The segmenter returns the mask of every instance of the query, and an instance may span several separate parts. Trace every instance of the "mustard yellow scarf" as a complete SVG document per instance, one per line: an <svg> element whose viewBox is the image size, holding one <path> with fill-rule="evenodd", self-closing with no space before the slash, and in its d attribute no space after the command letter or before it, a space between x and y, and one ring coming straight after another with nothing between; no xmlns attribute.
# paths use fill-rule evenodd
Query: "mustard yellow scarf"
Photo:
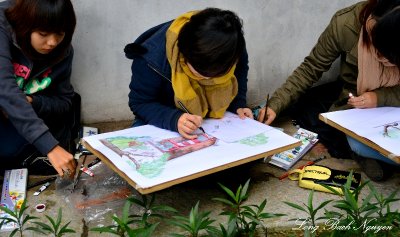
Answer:
<svg viewBox="0 0 400 237"><path fill-rule="evenodd" d="M238 84L234 72L236 65L234 65L228 73L223 76L206 79L195 76L190 70L183 56L180 52L177 44L178 40L178 35L183 26L189 21L191 16L197 13L195 10L184 14L175 19L167 31L166 36L166 52L168 61L171 67L172 75L172 85L175 96L175 103L176 107L181 109L177 101L181 101L189 111L189 112L203 117L221 118L238 92Z"/></svg>

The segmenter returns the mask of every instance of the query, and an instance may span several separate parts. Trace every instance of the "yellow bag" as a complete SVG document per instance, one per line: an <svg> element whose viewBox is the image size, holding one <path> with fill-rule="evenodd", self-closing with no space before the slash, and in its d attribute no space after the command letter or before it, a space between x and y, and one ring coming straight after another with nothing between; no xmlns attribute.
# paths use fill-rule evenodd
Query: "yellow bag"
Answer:
<svg viewBox="0 0 400 237"><path fill-rule="evenodd" d="M322 186L321 183L329 186L340 193L343 194L340 187L346 183L347 178L351 173L347 171L335 170L324 166L314 165L310 165L312 166L307 166L302 169L295 169L290 171L288 177L292 180L299 180L299 186L304 188L316 190L326 192L332 193L330 190ZM361 182L361 173L353 173L351 185L351 190L353 190L359 186Z"/></svg>

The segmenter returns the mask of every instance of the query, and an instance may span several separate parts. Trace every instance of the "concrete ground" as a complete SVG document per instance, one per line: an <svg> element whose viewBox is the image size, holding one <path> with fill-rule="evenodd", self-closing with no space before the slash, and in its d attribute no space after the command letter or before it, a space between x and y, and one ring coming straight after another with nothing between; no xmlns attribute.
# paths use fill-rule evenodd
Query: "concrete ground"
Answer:
<svg viewBox="0 0 400 237"><path fill-rule="evenodd" d="M226 224L228 217L219 215L224 209L222 204L211 199L218 197L225 197L221 189L216 183L220 183L235 191L240 184L242 185L250 178L250 186L248 203L259 205L264 199L268 200L264 211L271 213L280 213L286 216L269 219L265 221L268 231L268 236L301 236L302 231L297 230L298 225L292 219L307 217L303 213L286 205L284 201L293 202L301 205L307 202L310 191L299 187L297 182L286 179L282 181L278 179L285 171L259 160L177 185L155 193L156 203L170 206L175 208L183 215L187 215L199 200L200 211L211 211L211 217L218 223ZM42 221L46 221L45 215L56 218L58 209L62 208L62 218L63 224L71 220L70 227L77 232L65 236L116 236L90 231L93 227L112 225L112 214L120 215L127 196L132 196L140 198L139 194L122 179L101 163L94 169L95 173L94 178L82 174L82 178L73 194L69 189L71 183L58 179L47 189L38 196L32 195L40 186L29 190L27 195L28 207L27 213L39 217ZM358 164L349 159L336 159L326 153L326 158L318 163L334 169L360 171ZM400 186L400 174L398 173L385 182L373 183L376 189L386 197ZM97 127L101 133L129 127L131 122L121 122L117 123L110 123L88 124L87 126ZM172 233L183 233L175 226L161 222L153 236L168 236ZM340 197L325 192L314 192L314 207L327 199L339 199ZM273 125L284 128L285 133L292 134L296 129L287 120L283 120ZM315 159L321 155L309 151L304 158L297 163L295 167L305 164L307 161ZM36 213L34 206L40 203L47 204L47 209L42 213ZM392 204L392 210L400 210L400 201ZM29 184L46 177L29 177ZM35 233L26 230L25 236L40 236ZM137 213L141 211L135 206L132 213ZM257 236L267 236L261 230ZM9 233L0 233L0 236L9 236ZM366 176L362 172L362 178L366 181ZM367 195L368 187L362 195Z"/></svg>

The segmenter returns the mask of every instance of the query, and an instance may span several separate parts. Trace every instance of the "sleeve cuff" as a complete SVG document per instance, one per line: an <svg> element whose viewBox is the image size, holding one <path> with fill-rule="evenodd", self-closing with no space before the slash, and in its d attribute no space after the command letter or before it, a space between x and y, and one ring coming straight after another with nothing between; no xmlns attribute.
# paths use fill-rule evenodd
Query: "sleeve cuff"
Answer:
<svg viewBox="0 0 400 237"><path fill-rule="evenodd" d="M54 147L58 145L58 142L52 135L49 131L47 131L38 138L33 144L38 150L42 155L47 155Z"/></svg>

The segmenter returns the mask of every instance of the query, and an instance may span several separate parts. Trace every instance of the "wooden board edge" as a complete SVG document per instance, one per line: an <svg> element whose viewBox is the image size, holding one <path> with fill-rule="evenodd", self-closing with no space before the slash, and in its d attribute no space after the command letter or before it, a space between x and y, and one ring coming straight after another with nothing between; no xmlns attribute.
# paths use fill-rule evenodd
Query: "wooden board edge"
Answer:
<svg viewBox="0 0 400 237"><path fill-rule="evenodd" d="M108 166L125 180L141 194L147 194L162 190L178 184L182 183L198 178L221 171L227 169L234 167L250 162L278 153L291 149L301 145L301 141L271 150L263 153L246 158L227 164L216 167L206 170L173 180L153 186L148 188L144 188L140 187L131 179L123 172L114 165L108 158L88 144L86 141L82 140L82 143L85 147L88 150L98 157Z"/></svg>
<svg viewBox="0 0 400 237"><path fill-rule="evenodd" d="M349 130L338 124L327 118L321 114L319 114L319 119L325 123L341 131L355 139L372 148L376 150L386 157L390 159L395 162L400 164L400 156L396 156L391 153L387 150L381 147L375 143L368 139L364 137L358 135L352 131Z"/></svg>

